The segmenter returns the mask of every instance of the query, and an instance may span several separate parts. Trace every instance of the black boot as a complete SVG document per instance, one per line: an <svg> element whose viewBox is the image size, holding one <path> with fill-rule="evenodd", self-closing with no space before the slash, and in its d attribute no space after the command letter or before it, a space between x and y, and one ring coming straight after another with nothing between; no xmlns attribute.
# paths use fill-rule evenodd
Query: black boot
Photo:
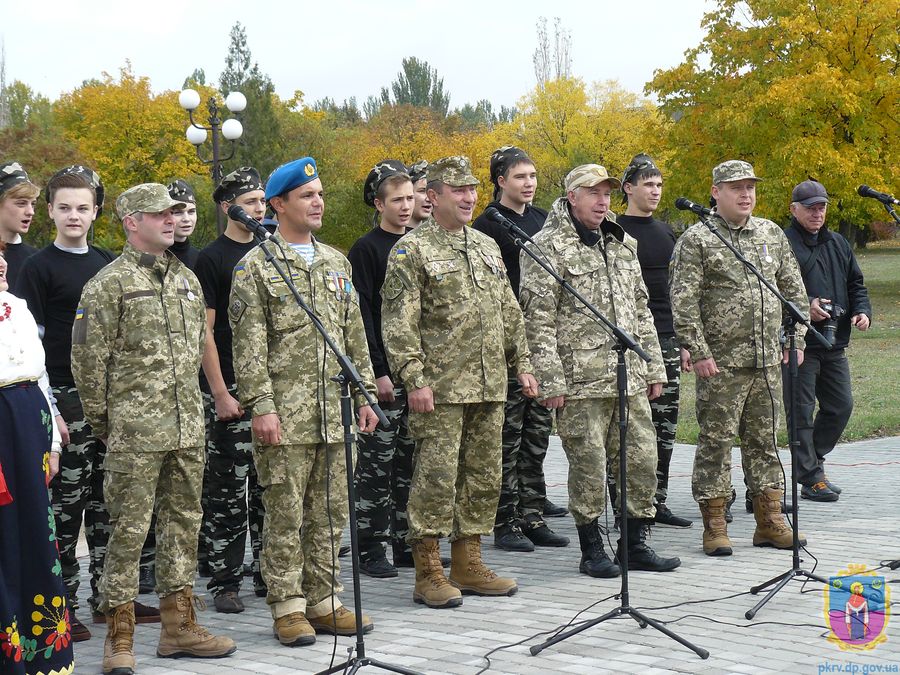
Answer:
<svg viewBox="0 0 900 675"><path fill-rule="evenodd" d="M620 576L621 572L620 567L610 560L603 547L603 534L600 529L598 521L595 519L589 523L577 526L578 533L582 555L579 571L590 576L600 578L610 578Z"/></svg>
<svg viewBox="0 0 900 675"><path fill-rule="evenodd" d="M148 564L150 565L141 566L139 573L139 593L153 593L156 586L155 570L153 564Z"/></svg>
<svg viewBox="0 0 900 675"><path fill-rule="evenodd" d="M558 534L551 530L538 514L533 514L525 517L522 533L536 546L553 547L567 547L570 541L568 537Z"/></svg>
<svg viewBox="0 0 900 675"><path fill-rule="evenodd" d="M649 520L634 518L630 518L627 523L628 541L628 569L661 572L674 570L682 564L678 557L664 558L656 554L646 543L646 539L649 534ZM622 561L621 548L622 542L621 537L618 542L617 560Z"/></svg>
<svg viewBox="0 0 900 675"><path fill-rule="evenodd" d="M732 505L736 502L736 490L732 487L731 491L731 495L730 499L726 502L724 516L726 523L730 523L733 522L733 516L731 510Z"/></svg>

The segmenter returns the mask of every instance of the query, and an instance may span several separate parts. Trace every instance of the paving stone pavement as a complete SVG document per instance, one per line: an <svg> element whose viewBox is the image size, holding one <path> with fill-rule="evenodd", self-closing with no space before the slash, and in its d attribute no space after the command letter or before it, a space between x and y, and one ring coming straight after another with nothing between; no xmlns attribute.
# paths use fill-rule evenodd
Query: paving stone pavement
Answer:
<svg viewBox="0 0 900 675"><path fill-rule="evenodd" d="M672 573L631 572L630 604L711 653L707 661L650 627L642 629L631 619L621 618L594 626L532 657L527 649L568 621L594 618L618 606L619 580L592 579L578 573L579 550L572 518L550 519L551 528L571 538L570 547L523 554L499 551L485 538L485 561L500 573L517 577L520 591L510 598L466 597L462 608L435 611L412 603L413 570L402 569L398 579L361 579L363 606L376 625L365 641L367 656L426 673L473 674L488 665L481 655L504 644L524 643L492 654L490 673L540 674L549 673L769 673L900 672L900 615L890 620L886 642L867 652L845 652L826 640L822 584L793 580L748 622L743 615L761 596L750 596L747 589L791 568L791 552L752 547L753 517L744 511L740 453L735 449L733 479L740 495L729 532L734 544L734 556L715 559L702 554L699 512L689 493L694 446L677 446L672 465L669 504L674 513L696 518L692 529L654 528L650 542L658 552L680 556L684 565ZM828 461L829 478L845 489L839 501L829 505L800 501L800 524L809 541L808 553L801 551L802 567L828 578L855 562L869 567L900 558L897 487L900 483L900 437L839 445ZM194 592L205 597L211 609L200 613L200 621L211 630L234 637L239 649L231 658L207 661L192 659L171 660L155 658L158 626L138 625L136 635L137 671L143 675L254 673L279 674L316 672L345 659L356 638L320 636L315 646L295 648L281 647L272 636L272 620L263 599L256 598L247 579L242 596L248 610L235 616L215 613L203 579L197 581ZM567 464L557 437L553 438L545 467L549 494L556 504L565 504ZM76 673L99 673L105 627L91 625L95 638L76 645ZM900 571L882 570L897 603L900 598ZM344 603L352 604L350 564L343 560ZM370 665L361 672L379 672Z"/></svg>

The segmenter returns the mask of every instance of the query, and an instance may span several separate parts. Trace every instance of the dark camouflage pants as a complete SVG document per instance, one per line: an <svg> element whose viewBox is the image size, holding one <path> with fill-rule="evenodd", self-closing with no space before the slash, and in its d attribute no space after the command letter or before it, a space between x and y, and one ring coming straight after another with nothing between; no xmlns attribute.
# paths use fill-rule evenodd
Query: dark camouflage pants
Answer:
<svg viewBox="0 0 900 675"><path fill-rule="evenodd" d="M740 435L742 461L745 479L752 497L758 495L766 488L784 489L782 468L776 448L775 438L781 401L781 367L777 365L765 369L721 367L718 375L706 379L696 378L696 403L698 423L700 428L693 469L692 488L694 498L697 502L719 497L731 498L731 461L734 436Z"/></svg>
<svg viewBox="0 0 900 675"><path fill-rule="evenodd" d="M504 411L504 421L502 431L502 471L500 497L495 522L495 528L521 521L526 516L541 516L546 496L546 488L543 470L543 464L548 447L553 418L552 412L535 400L523 395L521 386L514 377L508 380L508 393Z"/></svg>
<svg viewBox="0 0 900 675"><path fill-rule="evenodd" d="M680 361L680 349L677 339L673 336L659 338L666 371L667 380L659 397L650 401L651 414L657 437L657 480L656 501L661 504L666 502L669 477L669 469L675 441L679 408Z"/></svg>
<svg viewBox="0 0 900 675"><path fill-rule="evenodd" d="M393 541L404 546L408 533L407 508L412 472L412 461L415 444L409 434L407 397L404 389L397 386L394 390L395 401L379 403L390 424L388 429L377 428L373 433L359 433L357 443L357 462L354 473L360 554L363 559L384 554L383 542Z"/></svg>
<svg viewBox="0 0 900 675"><path fill-rule="evenodd" d="M203 392L207 418L207 446L204 482L206 497L201 528L201 537L212 576L207 587L215 596L227 591L239 591L243 574L243 566L249 520L254 572L259 572L259 554L261 547L261 533L265 512L262 502L262 490L258 483L252 453L251 417L249 411L241 419L224 422L216 419L214 397ZM233 395L237 392L233 385L228 391Z"/></svg>
<svg viewBox="0 0 900 675"><path fill-rule="evenodd" d="M75 554L83 518L86 539L89 551L89 566L91 590L90 606L95 609L99 603L99 584L111 529L109 517L104 500L102 464L106 453L105 444L92 436L90 427L85 419L79 395L74 387L52 388L59 411L66 422L70 433L70 443L64 447L60 460L60 473L50 482L52 504L56 525L56 532L63 577L71 607L77 607L77 591L79 587L79 564Z"/></svg>

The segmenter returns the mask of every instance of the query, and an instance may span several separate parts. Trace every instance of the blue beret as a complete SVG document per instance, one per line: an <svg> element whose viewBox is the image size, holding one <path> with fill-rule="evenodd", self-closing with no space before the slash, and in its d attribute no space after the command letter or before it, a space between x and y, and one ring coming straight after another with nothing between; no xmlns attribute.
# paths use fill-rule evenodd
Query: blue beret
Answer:
<svg viewBox="0 0 900 675"><path fill-rule="evenodd" d="M310 157L305 157L281 165L272 172L267 181L265 198L268 200L281 195L318 177L317 167L314 159Z"/></svg>

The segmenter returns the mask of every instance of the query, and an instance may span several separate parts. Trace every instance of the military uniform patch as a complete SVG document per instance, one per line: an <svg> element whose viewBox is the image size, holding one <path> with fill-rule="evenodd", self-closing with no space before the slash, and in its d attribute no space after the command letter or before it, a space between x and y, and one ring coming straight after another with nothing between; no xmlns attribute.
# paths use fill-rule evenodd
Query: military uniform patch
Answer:
<svg viewBox="0 0 900 675"><path fill-rule="evenodd" d="M74 344L86 344L88 319L85 310L82 308L78 308L75 315L75 322L73 328L72 340Z"/></svg>

